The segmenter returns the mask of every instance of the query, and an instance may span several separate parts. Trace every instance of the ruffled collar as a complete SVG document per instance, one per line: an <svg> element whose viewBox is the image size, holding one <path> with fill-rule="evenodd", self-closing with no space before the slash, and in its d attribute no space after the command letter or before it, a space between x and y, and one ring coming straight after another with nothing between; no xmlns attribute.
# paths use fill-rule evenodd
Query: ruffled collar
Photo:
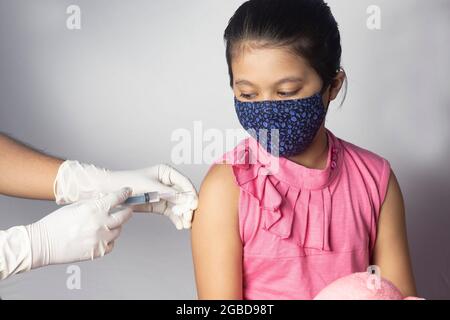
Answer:
<svg viewBox="0 0 450 320"><path fill-rule="evenodd" d="M328 144L328 153L326 167L322 169L314 169L306 167L284 158L274 157L266 151L252 138L245 139L237 147L220 158L217 162L231 164L236 181L241 188L257 199L261 209L263 229L283 239L292 238L300 247L328 251L332 251L329 235L331 216L331 192L329 186L337 176L342 164L342 145L332 132L326 129Z"/></svg>
<svg viewBox="0 0 450 320"><path fill-rule="evenodd" d="M322 189L328 186L336 177L342 164L342 147L340 142L331 131L325 128L327 137L328 144L327 161L324 169L319 169L309 168L283 157L275 157L269 153L251 137L245 140L233 150L233 154L225 162L236 164L240 164L242 169L247 168L246 172L241 174L242 183L246 182L245 180L252 180L258 175L273 175L277 180L282 181L295 188L315 190Z"/></svg>
<svg viewBox="0 0 450 320"><path fill-rule="evenodd" d="M286 158L280 158L280 171L273 173L279 180L284 181L293 187L304 188L313 190L322 189L329 185L336 176L340 168L342 157L340 156L341 148L338 146L339 142L332 132L326 129L328 144L327 161L324 169L319 169L309 168L294 162Z"/></svg>

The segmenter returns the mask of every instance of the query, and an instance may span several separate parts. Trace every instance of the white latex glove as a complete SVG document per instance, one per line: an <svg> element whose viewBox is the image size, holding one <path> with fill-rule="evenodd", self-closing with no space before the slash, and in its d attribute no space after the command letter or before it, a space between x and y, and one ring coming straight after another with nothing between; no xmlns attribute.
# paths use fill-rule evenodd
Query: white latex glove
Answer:
<svg viewBox="0 0 450 320"><path fill-rule="evenodd" d="M35 223L25 226L28 233L31 246L32 260L31 269L53 264L66 263L93 259L111 252L114 246L114 241L120 234L122 225L131 217L132 212L131 208L118 206L128 198L132 191L128 187L115 192L107 194L97 199L83 201L63 207L52 213Z"/></svg>
<svg viewBox="0 0 450 320"><path fill-rule="evenodd" d="M6 230L0 230L0 280L4 279L13 274L29 271L31 268L31 251L29 238L25 226L16 226Z"/></svg>
<svg viewBox="0 0 450 320"><path fill-rule="evenodd" d="M169 166L163 164L142 169L126 171L111 171L91 165L81 163L77 161L66 160L60 167L55 182L55 195L57 204L71 203L83 199L94 197L98 194L110 192L117 189L126 186L133 188L133 195L138 195L146 192L157 191L162 193L171 192L187 192L168 199L163 199L159 202L142 206L136 206L132 208L136 211L144 211L162 214L169 217L175 225L177 229L190 228L193 212L197 207L198 202L196 190L188 178Z"/></svg>

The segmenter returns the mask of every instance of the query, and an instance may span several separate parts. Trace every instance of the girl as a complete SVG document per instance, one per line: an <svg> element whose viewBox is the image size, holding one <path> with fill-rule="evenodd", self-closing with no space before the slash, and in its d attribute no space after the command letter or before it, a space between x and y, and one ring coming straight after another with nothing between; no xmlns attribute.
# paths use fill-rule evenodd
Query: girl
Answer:
<svg viewBox="0 0 450 320"><path fill-rule="evenodd" d="M223 164L213 164L204 180L200 192L200 202L192 224L192 245L198 295L199 299L311 299L330 282L351 273L365 271L369 265L376 265L384 278L393 282L405 296L415 296L416 292L407 244L403 198L396 178L387 160L369 151L338 138L323 125L330 101L334 100L347 79L340 65L341 55L340 35L337 24L327 4L320 0L250 0L241 5L230 20L224 34L230 83L235 96L235 108L239 121L251 136L222 158Z"/></svg>

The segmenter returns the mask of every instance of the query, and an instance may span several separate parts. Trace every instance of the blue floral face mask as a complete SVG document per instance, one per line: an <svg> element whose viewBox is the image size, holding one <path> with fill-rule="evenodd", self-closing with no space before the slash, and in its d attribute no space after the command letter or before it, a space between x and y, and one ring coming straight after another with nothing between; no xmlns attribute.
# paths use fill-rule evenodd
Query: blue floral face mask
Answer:
<svg viewBox="0 0 450 320"><path fill-rule="evenodd" d="M325 117L326 111L322 101L322 97L320 93L314 95L306 98L286 100L270 100L250 102L243 102L234 97L235 109L239 120L244 129L264 147L272 155L285 157L299 154L307 148L313 140Z"/></svg>

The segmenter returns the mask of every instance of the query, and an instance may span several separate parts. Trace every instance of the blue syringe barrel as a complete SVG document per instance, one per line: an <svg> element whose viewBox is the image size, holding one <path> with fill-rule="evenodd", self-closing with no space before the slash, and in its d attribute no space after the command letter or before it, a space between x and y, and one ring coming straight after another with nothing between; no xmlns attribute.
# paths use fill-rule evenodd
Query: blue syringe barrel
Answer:
<svg viewBox="0 0 450 320"><path fill-rule="evenodd" d="M131 205L136 205L150 203L156 202L160 200L159 196L159 192L155 191L156 192L148 192L140 195L134 196L129 197L124 203L124 204Z"/></svg>

